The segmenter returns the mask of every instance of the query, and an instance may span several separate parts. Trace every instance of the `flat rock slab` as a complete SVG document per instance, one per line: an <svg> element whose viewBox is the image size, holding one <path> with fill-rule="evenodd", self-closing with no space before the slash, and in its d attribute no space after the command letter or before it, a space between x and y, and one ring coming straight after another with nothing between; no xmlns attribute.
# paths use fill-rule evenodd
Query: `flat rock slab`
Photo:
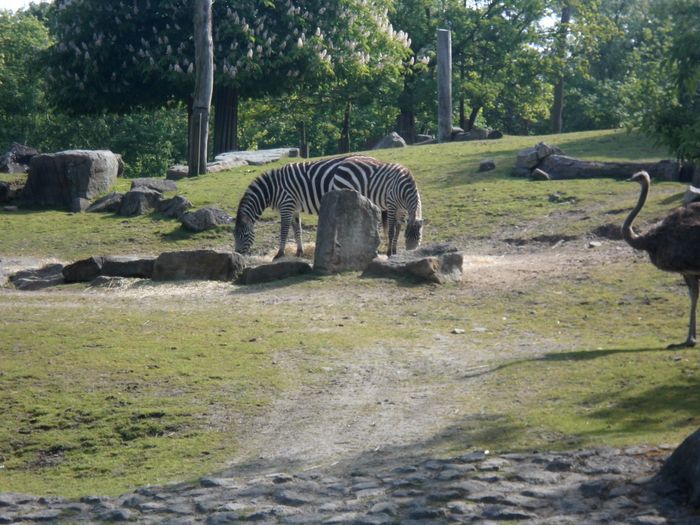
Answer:
<svg viewBox="0 0 700 525"><path fill-rule="evenodd" d="M284 157L299 157L299 148L277 148L273 149L250 151L238 151L221 153L215 157L215 161L220 162L232 162L236 159L239 161L244 161L251 165L261 165L277 161Z"/></svg>
<svg viewBox="0 0 700 525"><path fill-rule="evenodd" d="M131 190L143 187L149 188L163 193L173 191L177 191L177 184L172 180L157 178L138 178L132 180Z"/></svg>
<svg viewBox="0 0 700 525"><path fill-rule="evenodd" d="M37 269L23 270L11 275L9 280L18 290L37 290L65 283L62 271L64 266L56 262Z"/></svg>
<svg viewBox="0 0 700 525"><path fill-rule="evenodd" d="M301 275L312 273L312 266L308 263L304 261L293 259L295 260L282 260L269 264L265 264L254 267L245 268L239 278L237 283L247 285L271 282Z"/></svg>
<svg viewBox="0 0 700 525"><path fill-rule="evenodd" d="M456 247L444 244L427 246L413 251L402 252L387 259L377 258L372 261L363 273L362 277L374 277L405 278L422 282L442 283L460 281L462 277L463 256Z"/></svg>
<svg viewBox="0 0 700 525"><path fill-rule="evenodd" d="M129 256L93 256L86 259L80 260L68 265L63 268L63 276L66 282L89 282L100 276L122 277L133 278L151 278L153 271L155 258L151 257Z"/></svg>
<svg viewBox="0 0 700 525"><path fill-rule="evenodd" d="M165 252L158 256L155 262L152 278L157 281L182 280L208 280L231 281L237 278L244 268L244 260L240 254L229 252L221 252L213 250L195 250L189 251Z"/></svg>

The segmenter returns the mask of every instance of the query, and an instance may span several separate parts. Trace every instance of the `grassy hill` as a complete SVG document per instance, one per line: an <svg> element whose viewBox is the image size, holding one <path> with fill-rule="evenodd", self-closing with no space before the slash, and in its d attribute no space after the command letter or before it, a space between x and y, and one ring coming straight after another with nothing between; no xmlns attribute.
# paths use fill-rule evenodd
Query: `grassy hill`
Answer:
<svg viewBox="0 0 700 525"><path fill-rule="evenodd" d="M614 130L541 137L508 137L498 141L440 145L371 152L376 157L406 164L415 174L423 199L426 243L452 241L463 247L467 262L464 282L438 287L345 275L294 279L275 284L244 288L222 283L135 284L116 290L69 285L32 293L0 288L0 491L69 494L117 494L135 486L189 479L215 471L233 461L243 461L308 441L310 448L333 450L318 461L352 457L371 445L397 453L451 454L476 448L504 451L678 442L700 425L699 359L697 350L667 351L665 345L685 338L687 299L680 277L662 273L621 242L603 238L601 247L588 248L600 227L617 228L639 195L637 185L611 180L533 182L509 177L517 151L544 139L572 156L601 160L655 160L666 156L642 137ZM229 228L194 235L183 232L176 221L153 215L127 219L113 215L24 210L0 213L0 259L27 257L72 261L90 255L158 252L187 248L232 248ZM248 167L178 182L179 190L197 206L217 203L233 215L244 188L267 167ZM639 225L652 221L680 202L685 184L656 183ZM278 215L267 211L260 224L255 249L261 255L276 246ZM496 159L497 170L479 175L478 163L485 158ZM341 433L340 444L313 442L320 435ZM317 458L314 451L299 453L298 462ZM313 240L314 217L303 218L312 231L306 240ZM321 432L315 426L336 422Z"/></svg>

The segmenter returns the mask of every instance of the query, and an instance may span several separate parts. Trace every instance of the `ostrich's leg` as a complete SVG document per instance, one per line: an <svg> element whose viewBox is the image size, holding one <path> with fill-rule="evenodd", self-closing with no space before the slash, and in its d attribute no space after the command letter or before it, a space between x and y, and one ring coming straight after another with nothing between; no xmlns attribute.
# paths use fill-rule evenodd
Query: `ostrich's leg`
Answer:
<svg viewBox="0 0 700 525"><path fill-rule="evenodd" d="M699 284L700 276L683 274L683 276L687 284L690 298L690 313L689 320L688 337L686 341L678 344L673 344L668 347L670 349L675 348L694 347L697 341L696 326L696 315L699 292Z"/></svg>

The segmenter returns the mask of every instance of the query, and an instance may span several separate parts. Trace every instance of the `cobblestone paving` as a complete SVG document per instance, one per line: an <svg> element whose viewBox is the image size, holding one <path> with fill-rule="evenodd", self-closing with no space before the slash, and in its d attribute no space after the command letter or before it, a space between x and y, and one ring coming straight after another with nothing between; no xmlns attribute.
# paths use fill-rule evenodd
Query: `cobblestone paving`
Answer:
<svg viewBox="0 0 700 525"><path fill-rule="evenodd" d="M493 456L483 452L474 452L450 459L419 460L389 465L387 461L376 461L360 466L345 465L294 472L268 472L253 476L242 476L234 469L190 483L140 489L117 498L91 496L72 501L54 497L38 497L6 493L0 494L0 524L71 523L111 523L115 522L222 525L231 523L286 524L353 524L358 525L472 523L593 524L597 523L647 525L674 524L700 524L700 514L682 505L679 494L661 488L650 479L658 470L670 450L646 447L626 449L599 449L559 453L505 454Z"/></svg>

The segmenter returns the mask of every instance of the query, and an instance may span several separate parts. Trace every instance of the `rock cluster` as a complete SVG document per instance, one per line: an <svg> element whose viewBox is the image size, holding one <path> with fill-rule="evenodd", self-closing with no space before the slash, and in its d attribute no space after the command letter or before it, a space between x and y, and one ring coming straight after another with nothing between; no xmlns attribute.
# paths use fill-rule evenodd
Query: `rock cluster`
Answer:
<svg viewBox="0 0 700 525"><path fill-rule="evenodd" d="M405 459L400 462L368 461L364 463L291 472L257 472L247 475L234 469L179 485L145 487L115 498L88 495L75 502L58 497L40 497L18 494L0 494L0 523L111 523L120 522L221 525L233 523L381 525L385 524L520 523L551 525L598 523L641 525L695 525L699 516L683 504L678 494L666 491L659 492L650 478L659 468L663 451L641 447L623 450L609 449L580 450L572 452L492 455L478 451L447 459Z"/></svg>
<svg viewBox="0 0 700 525"><path fill-rule="evenodd" d="M14 142L11 145L9 150L0 157L0 172L7 173L25 173L28 171L30 162L33 157L39 154L38 150L28 146Z"/></svg>
<svg viewBox="0 0 700 525"><path fill-rule="evenodd" d="M458 127L453 127L450 140L455 142L500 139L504 135L499 131L486 128L479 128L475 127L468 131ZM403 137L396 132L391 132L376 143L371 149L382 149L400 147L405 147L407 144ZM435 144L438 142L433 135L417 134L414 145L424 145Z"/></svg>
<svg viewBox="0 0 700 525"><path fill-rule="evenodd" d="M655 163L611 162L585 161L564 155L558 147L539 142L536 146L520 151L516 158L516 164L512 171L513 176L530 178L537 181L552 180L584 179L602 177L628 178L638 171L645 170L655 179L669 181L679 181L680 166L677 161L665 160Z"/></svg>

